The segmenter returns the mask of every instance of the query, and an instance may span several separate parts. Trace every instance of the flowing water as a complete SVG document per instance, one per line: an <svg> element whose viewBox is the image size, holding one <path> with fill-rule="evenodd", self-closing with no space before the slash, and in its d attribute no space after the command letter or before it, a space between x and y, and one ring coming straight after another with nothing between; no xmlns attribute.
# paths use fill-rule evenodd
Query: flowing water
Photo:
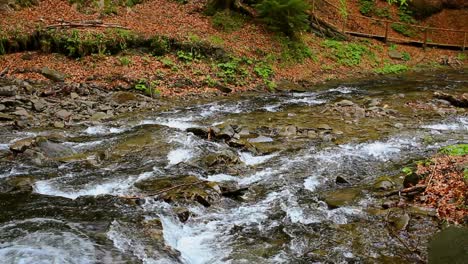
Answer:
<svg viewBox="0 0 468 264"><path fill-rule="evenodd" d="M387 231L384 217L379 208L380 203L369 187L383 174L399 179L401 168L412 161L433 155L440 147L450 144L468 142L468 113L432 98L432 91L468 92L468 77L462 72L419 74L376 80L324 85L302 93L253 94L190 104L162 112L142 113L101 124L84 124L63 130L2 131L0 142L0 263L325 263L399 263L412 258L404 246ZM184 199L170 201L151 197L138 183L181 176L194 176L198 179L245 188L242 194L233 197L219 196L208 204ZM21 138L44 136L73 151L72 155L58 155L44 163L31 158L11 157L8 146ZM229 125L249 131L243 134L256 147L256 151L185 132L187 128L221 127ZM423 242L437 229L437 224L431 217L411 217L406 235L410 237L416 230ZM353 194L351 200L337 207L328 205L324 198L337 190ZM222 154L231 157L230 161L207 165L206 158ZM15 187L8 189L13 184L26 182L32 189ZM348 183L336 183L337 177L345 179ZM292 133L281 133L289 128L294 129Z"/></svg>

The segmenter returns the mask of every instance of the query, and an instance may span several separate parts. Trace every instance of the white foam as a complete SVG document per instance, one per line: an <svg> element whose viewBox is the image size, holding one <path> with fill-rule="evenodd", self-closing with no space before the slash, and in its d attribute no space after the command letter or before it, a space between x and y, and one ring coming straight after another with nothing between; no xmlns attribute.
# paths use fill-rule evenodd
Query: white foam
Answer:
<svg viewBox="0 0 468 264"><path fill-rule="evenodd" d="M446 122L434 124L420 126L423 128L442 131L461 130L468 130L468 117L460 117L455 120L455 122Z"/></svg>
<svg viewBox="0 0 468 264"><path fill-rule="evenodd" d="M240 157L241 161L248 165L248 166L261 164L267 161L276 156L278 155L276 154L272 154L261 156L255 156L253 155L249 152L240 152Z"/></svg>
<svg viewBox="0 0 468 264"><path fill-rule="evenodd" d="M303 185L304 185L304 188L310 191L315 191L316 187L320 185L320 181L318 180L316 176L311 176L307 178L306 178Z"/></svg>
<svg viewBox="0 0 468 264"><path fill-rule="evenodd" d="M189 160L193 157L193 153L191 149L182 148L179 148L172 150L168 153L167 157L169 166L170 165L174 165L179 163L188 161Z"/></svg>
<svg viewBox="0 0 468 264"><path fill-rule="evenodd" d="M96 126L91 126L87 128L84 132L87 134L92 135L99 135L112 134L116 134L121 133L127 130L126 128L122 128L108 127L100 125Z"/></svg>
<svg viewBox="0 0 468 264"><path fill-rule="evenodd" d="M161 215L160 219L163 226L163 235L165 242L173 248L178 250L181 254L181 258L185 264L221 263L221 258L227 253L226 251L216 250L216 246L212 243L218 238L219 234L216 222L201 223L190 225L182 224L175 219L174 218Z"/></svg>
<svg viewBox="0 0 468 264"><path fill-rule="evenodd" d="M338 86L340 87L330 89L327 91L332 92L338 92L344 94L348 94L358 90L357 88L344 86Z"/></svg>
<svg viewBox="0 0 468 264"><path fill-rule="evenodd" d="M138 181L151 177L154 172L146 172L136 176L132 176L122 179L115 179L111 181L100 183L88 183L78 189L72 188L66 183L61 182L62 177L49 180L37 181L34 186L34 191L40 194L64 197L72 199L87 195L94 196L105 194L109 194L122 195L128 193L129 189L133 188L133 184ZM72 177L74 176L69 174L63 177Z"/></svg>
<svg viewBox="0 0 468 264"><path fill-rule="evenodd" d="M41 231L28 233L11 241L0 244L0 258L3 263L17 263L22 264L33 263L38 264L61 263L92 264L97 262L95 249L93 243L87 239L69 232L56 233Z"/></svg>

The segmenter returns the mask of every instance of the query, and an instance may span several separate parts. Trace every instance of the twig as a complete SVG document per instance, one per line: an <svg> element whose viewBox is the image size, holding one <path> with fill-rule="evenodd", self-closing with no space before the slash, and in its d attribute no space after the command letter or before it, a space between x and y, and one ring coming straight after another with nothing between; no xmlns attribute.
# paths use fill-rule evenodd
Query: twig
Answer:
<svg viewBox="0 0 468 264"><path fill-rule="evenodd" d="M397 190L386 193L381 195L382 197L386 197L398 194L401 195L408 195L410 194L424 192L427 187L427 185L416 185L406 188Z"/></svg>
<svg viewBox="0 0 468 264"><path fill-rule="evenodd" d="M130 28L126 27L116 24L106 24L94 22L95 23L85 22L64 22L57 24L53 24L46 27L47 29L58 28L68 28L87 27L96 27L109 28L113 28L128 29Z"/></svg>

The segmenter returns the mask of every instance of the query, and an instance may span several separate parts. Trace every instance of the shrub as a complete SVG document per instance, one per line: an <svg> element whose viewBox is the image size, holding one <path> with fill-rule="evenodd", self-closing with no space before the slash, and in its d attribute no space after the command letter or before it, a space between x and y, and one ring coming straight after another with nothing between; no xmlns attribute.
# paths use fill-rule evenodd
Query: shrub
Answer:
<svg viewBox="0 0 468 264"><path fill-rule="evenodd" d="M440 152L441 153L454 156L468 155L468 144L457 144L459 145L455 145L447 146L441 149Z"/></svg>
<svg viewBox="0 0 468 264"><path fill-rule="evenodd" d="M171 47L170 42L168 38L163 36L155 36L150 39L150 43L151 53L156 56L160 56L164 55L170 51Z"/></svg>
<svg viewBox="0 0 468 264"><path fill-rule="evenodd" d="M371 16L374 11L375 7L375 4L373 0L359 0L359 9L360 13L364 15L365 16Z"/></svg>
<svg viewBox="0 0 468 264"><path fill-rule="evenodd" d="M274 31L281 32L289 36L294 36L295 33L306 30L309 26L307 12L310 8L309 4L303 0L263 0L260 4L256 5L256 8L262 21L270 27Z"/></svg>
<svg viewBox="0 0 468 264"><path fill-rule="evenodd" d="M290 38L286 37L279 37L279 41L282 47L281 60L285 62L302 62L306 59L309 58L313 58L314 55L312 51L305 43L300 40L296 39L297 40L291 40Z"/></svg>
<svg viewBox="0 0 468 264"><path fill-rule="evenodd" d="M410 69L409 68L409 67L405 65L399 64L385 64L384 67L380 68L375 70L376 73L383 74L395 74L404 72Z"/></svg>
<svg viewBox="0 0 468 264"><path fill-rule="evenodd" d="M360 64L363 56L367 53L369 53L369 49L365 46L361 44L355 43L346 43L333 40L326 40L322 42L322 46L333 50L332 57L339 63L348 66L354 66Z"/></svg>

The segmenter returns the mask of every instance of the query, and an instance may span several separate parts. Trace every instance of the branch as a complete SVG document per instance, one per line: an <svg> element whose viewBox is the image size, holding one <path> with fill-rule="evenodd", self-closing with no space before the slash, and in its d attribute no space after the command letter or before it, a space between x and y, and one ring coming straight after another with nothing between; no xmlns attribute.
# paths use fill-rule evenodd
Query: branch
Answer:
<svg viewBox="0 0 468 264"><path fill-rule="evenodd" d="M64 21L57 24L54 24L46 26L46 29L61 28L68 28L89 27L94 27L109 28L113 28L128 29L130 28L126 27L116 24L104 24L102 21L98 20L95 21L93 20L89 21L73 22L70 22Z"/></svg>

